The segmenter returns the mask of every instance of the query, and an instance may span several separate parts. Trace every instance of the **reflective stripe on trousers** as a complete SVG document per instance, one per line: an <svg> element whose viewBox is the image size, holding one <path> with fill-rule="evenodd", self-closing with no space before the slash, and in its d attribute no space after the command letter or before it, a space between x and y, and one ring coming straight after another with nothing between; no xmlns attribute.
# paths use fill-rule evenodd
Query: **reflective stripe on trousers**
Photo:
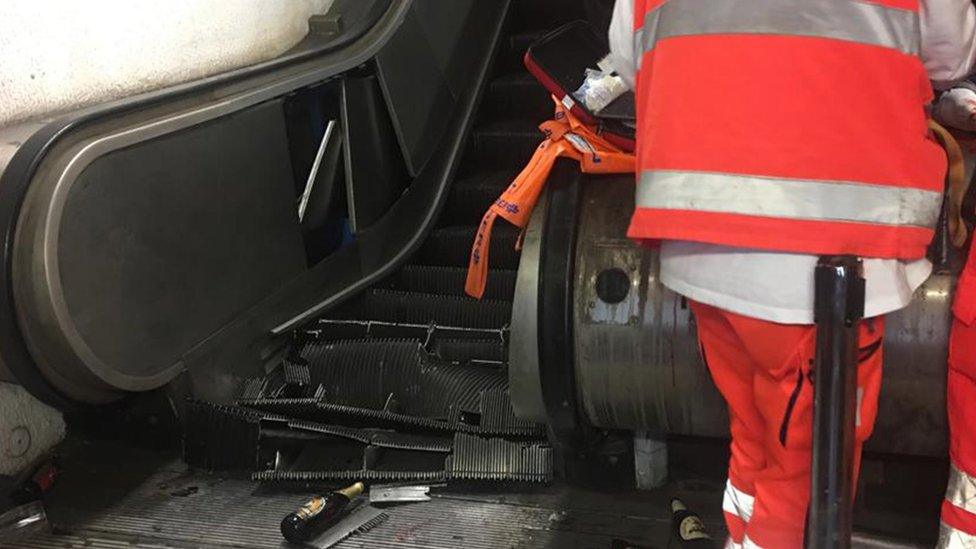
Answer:
<svg viewBox="0 0 976 549"><path fill-rule="evenodd" d="M955 529L942 522L940 525L939 539L937 545L937 549L976 549L976 536Z"/></svg>
<svg viewBox="0 0 976 549"><path fill-rule="evenodd" d="M955 506L968 512L976 514L976 478L959 469L955 464L952 464L949 479L945 496L945 500Z"/></svg>
<svg viewBox="0 0 976 549"><path fill-rule="evenodd" d="M943 197L941 192L902 187L874 185L860 183L672 170L643 170L640 175L636 198L636 207L675 210L685 210L795 219L868 223L878 225L932 227L938 218Z"/></svg>
<svg viewBox="0 0 976 549"><path fill-rule="evenodd" d="M749 521L753 513L755 498L751 495L744 492L735 487L730 480L727 483L723 498L723 511L740 518L745 522Z"/></svg>
<svg viewBox="0 0 976 549"><path fill-rule="evenodd" d="M710 3L705 10L700 0L670 0L645 14L642 27L635 31L634 43L636 59L640 60L643 53L652 50L659 41L673 37L715 34L758 34L787 35L833 39L894 49L908 55L917 55L920 50L921 34L918 14L911 10L888 7L872 3L857 1L811 0L725 0L720 3Z"/></svg>

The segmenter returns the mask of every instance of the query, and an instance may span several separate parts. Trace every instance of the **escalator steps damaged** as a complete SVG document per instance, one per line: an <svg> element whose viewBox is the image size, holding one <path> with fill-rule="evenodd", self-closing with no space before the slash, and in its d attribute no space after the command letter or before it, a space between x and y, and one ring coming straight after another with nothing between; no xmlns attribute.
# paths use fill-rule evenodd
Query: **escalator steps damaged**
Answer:
<svg viewBox="0 0 976 549"><path fill-rule="evenodd" d="M519 229L498 223L490 246L491 270L484 300L470 299L464 292L470 249L485 209L502 193L543 137L535 125L553 114L548 93L529 79L520 65L527 41L512 43L497 66L508 73L497 74L498 85L489 85L457 174L435 228L407 263L381 281L296 332L296 344L288 360L265 377L244 382L234 407L195 403L185 446L187 462L196 467L250 472L259 481L364 480L414 481L549 482L553 475L553 457L544 426L516 418L512 408L507 369L509 330L519 257ZM237 439L221 445L211 443L230 439L223 432L238 432Z"/></svg>
<svg viewBox="0 0 976 549"><path fill-rule="evenodd" d="M291 419L280 415L266 414L244 407L214 405L198 402L190 406L190 425L196 426L187 432L185 458L191 465L207 469L251 472L254 480L267 481L355 480L424 481L498 481L547 483L552 480L552 450L545 442L537 440L511 440L460 433L420 434L373 428L360 428Z"/></svg>

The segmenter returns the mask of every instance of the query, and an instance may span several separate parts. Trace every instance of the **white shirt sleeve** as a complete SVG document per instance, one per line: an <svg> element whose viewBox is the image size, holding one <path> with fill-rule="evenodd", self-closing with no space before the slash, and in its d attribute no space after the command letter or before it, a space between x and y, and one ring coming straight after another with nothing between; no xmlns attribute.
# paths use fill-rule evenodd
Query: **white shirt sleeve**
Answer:
<svg viewBox="0 0 976 549"><path fill-rule="evenodd" d="M921 0L921 27L922 37L921 56L930 77L935 83L937 88L945 88L953 81L965 78L972 73L976 62L976 9L970 0Z"/></svg>
<svg viewBox="0 0 976 549"><path fill-rule="evenodd" d="M637 59L634 44L634 32L633 28L634 14L634 0L616 0L614 8L608 35L611 55L613 59L615 71L621 77L631 90L635 90L635 77L637 70Z"/></svg>

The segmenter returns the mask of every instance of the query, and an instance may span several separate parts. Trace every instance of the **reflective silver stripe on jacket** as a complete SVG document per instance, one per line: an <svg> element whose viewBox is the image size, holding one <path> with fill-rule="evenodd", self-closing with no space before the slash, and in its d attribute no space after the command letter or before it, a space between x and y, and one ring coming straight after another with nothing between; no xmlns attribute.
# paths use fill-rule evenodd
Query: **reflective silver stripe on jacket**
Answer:
<svg viewBox="0 0 976 549"><path fill-rule="evenodd" d="M657 8L646 13L642 28L636 31L634 43L638 61L643 53L653 49L658 41L679 36L722 34L756 34L802 36L827 38L891 48L910 55L917 55L920 50L921 34L918 14L911 10L894 8L856 0L669 0Z"/></svg>
<svg viewBox="0 0 976 549"><path fill-rule="evenodd" d="M839 181L811 180L701 172L658 170L646 170L641 173L636 196L637 207L676 210L684 210L821 221L837 221L899 226L933 227L938 217L943 197L941 192Z"/></svg>
<svg viewBox="0 0 976 549"><path fill-rule="evenodd" d="M959 508L971 513L976 513L976 478L967 474L952 464L947 488L945 496L946 501Z"/></svg>
<svg viewBox="0 0 976 549"><path fill-rule="evenodd" d="M740 518L747 523L750 521L754 510L755 497L742 491L737 488L728 479L723 498L723 511Z"/></svg>
<svg viewBox="0 0 976 549"><path fill-rule="evenodd" d="M971 535L953 528L944 523L940 523L940 531L937 545L937 549L976 549L976 536Z"/></svg>

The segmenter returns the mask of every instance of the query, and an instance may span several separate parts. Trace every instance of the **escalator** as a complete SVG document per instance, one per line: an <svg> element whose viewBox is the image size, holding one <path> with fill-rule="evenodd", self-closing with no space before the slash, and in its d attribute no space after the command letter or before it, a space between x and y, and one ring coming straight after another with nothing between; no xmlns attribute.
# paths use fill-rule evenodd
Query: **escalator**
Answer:
<svg viewBox="0 0 976 549"><path fill-rule="evenodd" d="M326 312L296 332L294 348L282 367L265 376L246 381L232 408L203 404L193 407L188 422L221 426L197 431L188 436L189 464L215 469L257 469L252 478L265 482L323 481L355 478L379 481L437 480L547 482L553 479L553 457L543 425L517 418L512 408L507 367L512 309L519 258L517 229L499 223L491 245L489 283L483 300L474 300L463 293L469 255L482 214L504 190L541 140L535 123L550 116L552 105L545 91L520 68L523 50L539 31L510 36L501 47L495 75L486 87L475 125L441 213L423 244L401 267L374 285ZM244 463L224 458L227 448L215 451L205 443L242 414L258 435L240 438L254 442L234 445L232 454L250 456ZM266 433L276 428L293 434L314 432L324 439L319 443L296 448ZM378 442L376 428L385 429Z"/></svg>
<svg viewBox="0 0 976 549"><path fill-rule="evenodd" d="M501 222L494 228L486 298L473 301L462 293L469 255L480 218L528 159L542 137L536 125L552 116L552 99L521 66L527 45L562 22L605 15L606 2L457 2L438 16L439 3L393 2L375 13L377 22L339 54L307 57L205 88L83 116L41 129L11 161L0 179L0 215L6 225L0 319L0 367L40 398L95 428L95 437L69 439L64 451L70 472L50 499L49 514L58 532L10 547L277 547L276 521L306 493L348 481L449 483L429 506L403 507L388 524L338 547L608 547L616 536L660 546L669 534L668 495L679 493L703 515L716 538L723 532L720 502L725 457L725 411L699 359L691 315L681 300L655 283L655 256L628 243L622 233L632 198L628 178L581 176L573 165L558 163L520 252L518 230ZM910 537L931 538L936 486L944 484L944 443L939 363L951 277L945 273L922 288L923 299L894 324L895 365L885 376L893 394L872 455L867 456L858 519L861 528ZM69 166L103 132L119 137L214 107L235 107L176 129L173 147L130 158L82 181L81 189L95 188L120 169L165 172L190 157L185 142L226 144L213 154L241 162L212 164L205 178L196 172L158 201L195 193L200 203L173 202L154 220L155 207L123 192L134 176L86 198L69 224L82 236L52 253L41 214L59 189L45 177ZM633 431L669 434L670 482L655 492L634 492ZM315 182L336 191L321 225L311 231L292 217L319 148L335 178ZM174 409L184 448L147 451L103 437L108 430L151 439ZM47 285L50 253L80 277L62 286L65 309ZM343 139L331 161L324 125L304 128L309 112L341 124ZM142 253L132 243L138 230L174 233L159 245L175 253ZM130 231L92 225L108 206ZM116 162L139 143L121 142L109 152ZM917 392L917 377L935 378L933 391ZM225 184L227 180L245 182L253 192L238 194ZM124 285L125 273L147 276L141 285ZM166 284L182 269L196 273L179 284ZM564 483L599 479L596 490ZM77 351L80 340L94 349L92 356ZM918 346L923 325L934 335Z"/></svg>

